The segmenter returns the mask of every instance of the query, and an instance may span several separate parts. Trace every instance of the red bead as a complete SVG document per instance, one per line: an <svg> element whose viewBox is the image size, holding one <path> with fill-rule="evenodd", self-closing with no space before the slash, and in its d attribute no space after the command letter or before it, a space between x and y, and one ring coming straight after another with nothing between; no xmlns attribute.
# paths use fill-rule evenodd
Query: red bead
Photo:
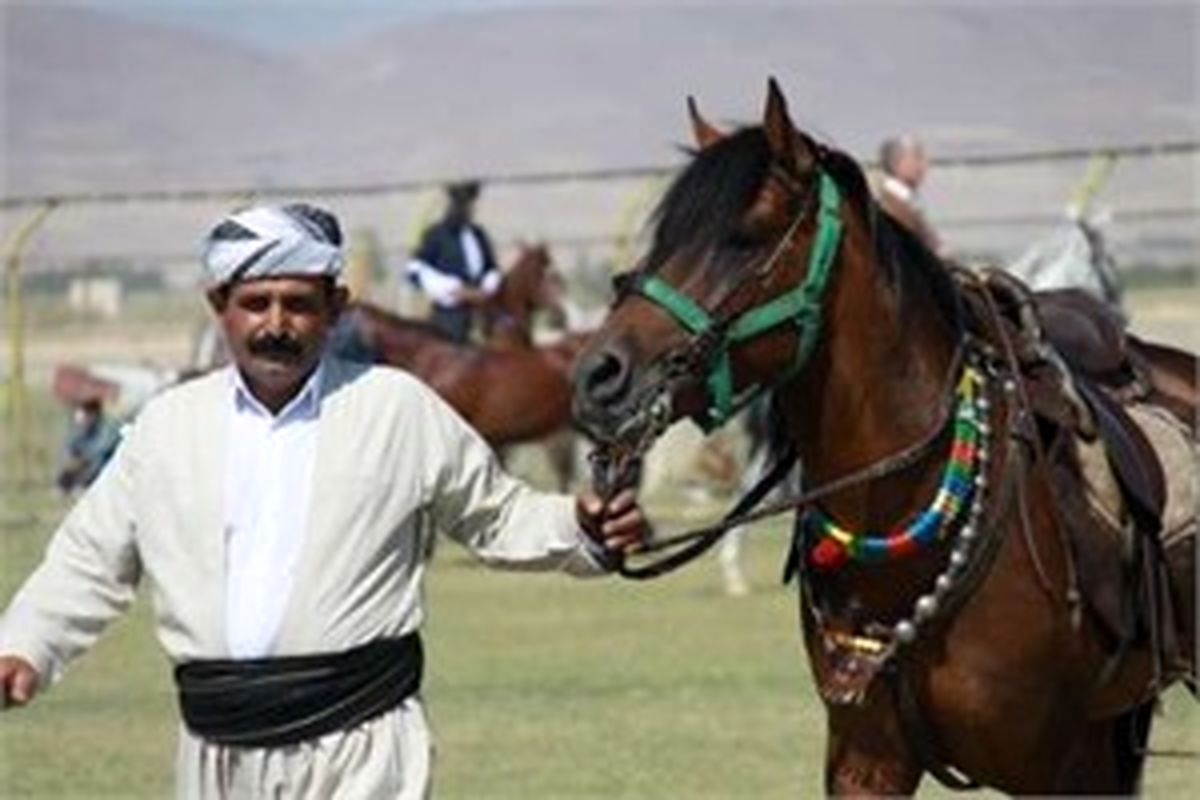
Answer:
<svg viewBox="0 0 1200 800"><path fill-rule="evenodd" d="M889 538L888 543L888 552L890 558L898 558L910 555L917 552L920 548L918 540L907 532L899 536Z"/></svg>
<svg viewBox="0 0 1200 800"><path fill-rule="evenodd" d="M849 554L844 546L833 537L825 537L818 542L810 552L810 561L815 568L822 570L834 570L843 565L849 558Z"/></svg>

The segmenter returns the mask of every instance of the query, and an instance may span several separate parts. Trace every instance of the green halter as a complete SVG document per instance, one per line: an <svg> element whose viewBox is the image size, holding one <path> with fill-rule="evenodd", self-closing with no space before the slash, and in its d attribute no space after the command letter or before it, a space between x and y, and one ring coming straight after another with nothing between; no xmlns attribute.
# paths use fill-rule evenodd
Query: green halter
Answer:
<svg viewBox="0 0 1200 800"><path fill-rule="evenodd" d="M762 304L746 310L727 323L716 318L693 300L656 276L647 277L636 286L638 292L667 311L685 329L700 338L716 330L719 336L709 354L709 372L707 378L710 401L707 417L701 424L706 432L721 426L762 392L793 378L804 367L814 350L821 322L821 303L830 279L831 269L841 238L842 222L839 215L840 193L835 182L822 170L819 174L818 230L810 253L807 275L801 284ZM751 384L735 397L730 356L731 347L789 322L795 325L798 341L792 362L773 384ZM796 226L794 223L775 252L759 271L766 272L783 251Z"/></svg>

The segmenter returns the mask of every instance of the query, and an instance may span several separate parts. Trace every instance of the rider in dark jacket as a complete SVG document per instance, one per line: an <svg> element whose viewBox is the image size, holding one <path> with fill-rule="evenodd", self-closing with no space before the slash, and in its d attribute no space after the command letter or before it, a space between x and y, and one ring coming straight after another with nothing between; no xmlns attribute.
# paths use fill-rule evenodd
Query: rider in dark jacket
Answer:
<svg viewBox="0 0 1200 800"><path fill-rule="evenodd" d="M409 278L427 294L433 302L432 322L449 337L459 341L469 340L475 309L499 288L501 274L497 267L492 246L486 231L473 221L474 207L480 191L479 182L469 181L447 186L448 206L444 217L425 231L419 246L406 266Z"/></svg>

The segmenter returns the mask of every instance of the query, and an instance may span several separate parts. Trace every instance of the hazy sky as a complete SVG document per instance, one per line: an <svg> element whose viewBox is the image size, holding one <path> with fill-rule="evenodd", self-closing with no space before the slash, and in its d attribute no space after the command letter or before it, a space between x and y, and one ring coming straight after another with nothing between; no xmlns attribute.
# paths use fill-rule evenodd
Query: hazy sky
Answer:
<svg viewBox="0 0 1200 800"><path fill-rule="evenodd" d="M539 5L564 5L550 0L50 0L65 6L77 5L88 6L134 19L195 29L240 39L251 44L273 48L300 47L309 42L356 35L377 26L390 24L425 15Z"/></svg>
<svg viewBox="0 0 1200 800"><path fill-rule="evenodd" d="M823 5L954 7L1020 5L1041 9L1051 5L1075 7L1169 5L1194 4L1198 0L727 0L720 2L713 0L0 0L1 3L80 5L94 7L135 19L195 29L235 38L257 46L284 49L364 33L373 28L429 15L481 11L493 11L533 6L572 7L726 6Z"/></svg>

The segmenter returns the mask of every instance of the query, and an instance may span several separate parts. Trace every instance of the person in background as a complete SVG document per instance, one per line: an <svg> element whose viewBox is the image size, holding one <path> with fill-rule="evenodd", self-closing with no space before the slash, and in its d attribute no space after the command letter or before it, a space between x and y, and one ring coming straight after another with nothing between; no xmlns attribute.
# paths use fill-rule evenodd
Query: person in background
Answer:
<svg viewBox="0 0 1200 800"><path fill-rule="evenodd" d="M443 218L425 230L417 249L406 266L408 277L429 297L433 304L432 323L449 338L460 342L469 340L476 316L476 309L498 290L502 276L497 266L491 242L484 228L474 221L475 209L481 188L476 180L449 184L446 190L448 203Z"/></svg>
<svg viewBox="0 0 1200 800"><path fill-rule="evenodd" d="M98 398L89 398L82 401L75 410L65 446L64 464L57 476L57 485L64 494L69 494L78 489L85 489L93 483L115 451L120 441L120 425L105 413L102 401Z"/></svg>
<svg viewBox="0 0 1200 800"><path fill-rule="evenodd" d="M923 145L914 135L902 135L884 140L880 149L880 163L882 178L877 188L878 201L887 213L911 231L935 254L944 256L945 252L940 238L926 217L919 191L927 176L928 163Z"/></svg>

